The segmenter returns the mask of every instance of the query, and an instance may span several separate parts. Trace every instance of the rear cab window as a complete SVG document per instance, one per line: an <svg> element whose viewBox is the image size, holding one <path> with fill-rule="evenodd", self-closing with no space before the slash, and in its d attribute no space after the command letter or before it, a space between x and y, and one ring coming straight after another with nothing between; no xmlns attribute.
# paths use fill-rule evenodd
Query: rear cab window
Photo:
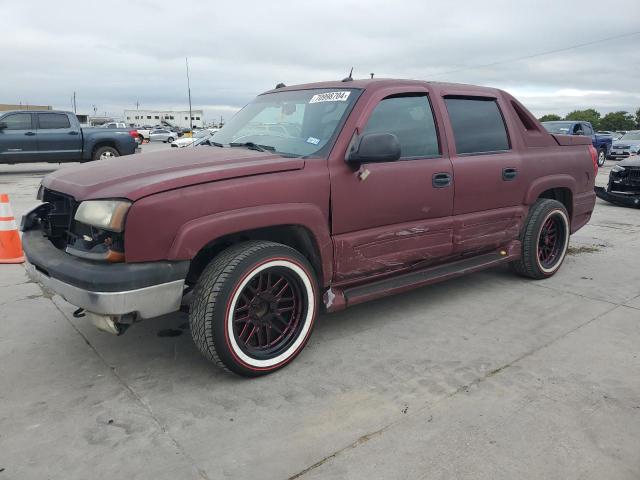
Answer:
<svg viewBox="0 0 640 480"><path fill-rule="evenodd" d="M469 155L505 152L511 149L506 126L502 113L495 98L446 96L444 99L454 136L457 155Z"/></svg>
<svg viewBox="0 0 640 480"><path fill-rule="evenodd" d="M53 113L40 113L37 115L38 119L38 125L40 129L67 129L71 127L69 120L67 115L63 114Z"/></svg>

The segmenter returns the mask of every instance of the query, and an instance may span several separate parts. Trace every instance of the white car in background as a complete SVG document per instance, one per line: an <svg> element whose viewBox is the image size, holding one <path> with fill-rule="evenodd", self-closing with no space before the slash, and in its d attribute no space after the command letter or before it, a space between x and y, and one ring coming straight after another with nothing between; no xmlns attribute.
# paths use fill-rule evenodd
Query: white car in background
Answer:
<svg viewBox="0 0 640 480"><path fill-rule="evenodd" d="M214 135L210 130L198 130L194 131L191 137L182 137L172 142L171 143L171 147L184 148L192 145L195 146Z"/></svg>

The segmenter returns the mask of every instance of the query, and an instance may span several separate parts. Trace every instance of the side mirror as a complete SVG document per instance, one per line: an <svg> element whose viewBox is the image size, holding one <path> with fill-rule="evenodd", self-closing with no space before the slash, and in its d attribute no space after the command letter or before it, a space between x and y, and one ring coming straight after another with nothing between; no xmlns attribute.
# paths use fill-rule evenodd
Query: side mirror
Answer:
<svg viewBox="0 0 640 480"><path fill-rule="evenodd" d="M347 163L358 166L362 163L391 162L399 160L401 156L401 147L396 135L388 133L374 133L364 135L360 138L357 148L348 154Z"/></svg>
<svg viewBox="0 0 640 480"><path fill-rule="evenodd" d="M0 122L0 130L3 130L7 128L8 127L6 123L4 122Z"/></svg>

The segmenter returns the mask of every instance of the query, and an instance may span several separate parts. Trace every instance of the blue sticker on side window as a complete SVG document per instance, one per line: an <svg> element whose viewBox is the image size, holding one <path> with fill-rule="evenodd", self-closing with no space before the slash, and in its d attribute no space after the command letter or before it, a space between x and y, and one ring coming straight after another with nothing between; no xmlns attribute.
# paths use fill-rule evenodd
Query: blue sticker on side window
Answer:
<svg viewBox="0 0 640 480"><path fill-rule="evenodd" d="M305 141L308 143L315 145L319 144L320 140L320 139L313 137L307 137L309 138Z"/></svg>

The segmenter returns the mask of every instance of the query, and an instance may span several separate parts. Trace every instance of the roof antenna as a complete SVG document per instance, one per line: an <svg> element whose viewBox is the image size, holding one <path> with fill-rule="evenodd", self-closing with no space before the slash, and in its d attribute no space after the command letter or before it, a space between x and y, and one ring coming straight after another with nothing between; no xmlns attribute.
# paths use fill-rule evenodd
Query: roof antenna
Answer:
<svg viewBox="0 0 640 480"><path fill-rule="evenodd" d="M275 87L275 89L278 89L286 87L286 85L285 84L281 82L282 83L278 83Z"/></svg>
<svg viewBox="0 0 640 480"><path fill-rule="evenodd" d="M374 73L370 73L371 79L375 78L374 77Z"/></svg>
<svg viewBox="0 0 640 480"><path fill-rule="evenodd" d="M349 74L347 78L342 79L342 82L348 82L353 81L352 75L353 71L353 67L352 66Z"/></svg>

